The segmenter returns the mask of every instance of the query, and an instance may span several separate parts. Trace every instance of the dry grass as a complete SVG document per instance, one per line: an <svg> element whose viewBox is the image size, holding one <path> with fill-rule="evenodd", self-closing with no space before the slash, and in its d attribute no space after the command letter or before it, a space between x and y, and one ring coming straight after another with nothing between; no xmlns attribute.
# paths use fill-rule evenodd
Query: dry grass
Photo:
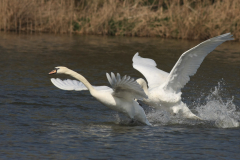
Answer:
<svg viewBox="0 0 240 160"><path fill-rule="evenodd" d="M0 0L0 29L5 31L28 32L44 32L63 33L72 32L72 27L71 23L74 12L74 1L72 0L33 0L10 0L12 1L4 0Z"/></svg>
<svg viewBox="0 0 240 160"><path fill-rule="evenodd" d="M226 1L216 0L212 4L212 0L129 0L20 0L0 0L0 30L9 31L47 32L62 33L69 33L73 32L81 34L123 35L130 36L156 36L168 38L189 39L204 39L225 33L230 32L234 34L235 39L240 40L240 0L230 0Z"/></svg>

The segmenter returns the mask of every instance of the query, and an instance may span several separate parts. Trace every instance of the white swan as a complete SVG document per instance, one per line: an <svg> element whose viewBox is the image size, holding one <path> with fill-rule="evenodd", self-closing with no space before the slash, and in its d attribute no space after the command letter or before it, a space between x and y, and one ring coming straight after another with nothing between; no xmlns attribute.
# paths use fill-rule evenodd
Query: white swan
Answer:
<svg viewBox="0 0 240 160"><path fill-rule="evenodd" d="M59 79L51 79L54 85L59 88L65 90L89 90L91 95L103 104L113 110L123 113L133 120L136 120L147 125L152 125L148 121L146 117L145 113L143 109L133 98L147 98L147 96L143 90L137 82L133 79L128 76L121 78L118 73L116 77L112 72L110 76L107 72L107 78L112 87L112 88L105 86L93 86L81 75L76 72L65 67L59 66L61 67L57 67L52 71L48 74L56 74L54 73L63 74L67 74L79 80L80 81L73 80L69 80L62 81Z"/></svg>
<svg viewBox="0 0 240 160"><path fill-rule="evenodd" d="M173 114L180 114L186 118L200 119L199 117L192 113L188 107L181 100L181 90L184 86L190 79L189 75L190 76L194 75L205 57L219 45L228 40L233 40L231 33L227 33L207 40L201 43L187 51L182 54L170 73L161 70L156 67L157 65L154 60L140 57L138 53L135 54L132 60L133 62L133 67L144 75L148 83L149 89L144 79L138 79L137 82L141 85L145 92L148 96L148 99L143 99L143 102L148 105L156 108L160 108L165 110Z"/></svg>

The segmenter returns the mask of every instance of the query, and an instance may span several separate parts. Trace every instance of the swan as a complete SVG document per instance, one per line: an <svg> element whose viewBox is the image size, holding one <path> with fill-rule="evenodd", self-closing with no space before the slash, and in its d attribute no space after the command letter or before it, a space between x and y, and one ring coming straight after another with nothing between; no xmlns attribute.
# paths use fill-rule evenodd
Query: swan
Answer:
<svg viewBox="0 0 240 160"><path fill-rule="evenodd" d="M122 113L129 117L132 121L136 120L142 123L147 125L151 125L147 119L145 113L143 109L133 98L147 98L147 96L143 90L137 82L129 76L125 76L121 79L119 72L115 77L115 73L111 73L111 77L107 72L106 75L108 80L112 88L105 86L93 86L80 74L72 70L62 66L58 66L52 71L48 74L66 74L72 76L80 81L73 80L69 80L62 81L59 79L51 79L54 85L59 88L65 90L89 90L90 94L100 102L111 109Z"/></svg>
<svg viewBox="0 0 240 160"><path fill-rule="evenodd" d="M139 56L139 53L136 53L133 57L132 62L133 60L133 68L139 71L146 79L148 83L148 88L146 81L141 78L136 80L140 85L143 89L148 97L148 99L144 98L142 102L157 109L162 109L174 115L178 114L184 118L197 119L201 119L201 118L192 113L185 103L181 102L181 94L182 94L181 90L186 84L190 80L189 76L193 76L206 56L218 46L224 42L230 40L234 39L230 33L225 34L221 35L207 40L190 49L182 54L172 69L170 73L161 70L156 67L157 65L155 61L151 59L147 58L143 58Z"/></svg>

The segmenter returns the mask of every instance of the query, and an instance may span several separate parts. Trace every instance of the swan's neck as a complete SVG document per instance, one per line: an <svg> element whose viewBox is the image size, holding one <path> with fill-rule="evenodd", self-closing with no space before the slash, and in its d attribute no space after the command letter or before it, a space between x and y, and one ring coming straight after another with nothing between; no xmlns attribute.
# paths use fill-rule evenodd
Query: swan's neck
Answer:
<svg viewBox="0 0 240 160"><path fill-rule="evenodd" d="M87 79L80 74L74 71L69 69L65 74L67 74L79 80L80 81L87 87L91 94L96 91L93 87L87 80Z"/></svg>
<svg viewBox="0 0 240 160"><path fill-rule="evenodd" d="M147 84L145 80L141 78L140 78L136 80L138 84L142 87L146 95L149 95Z"/></svg>

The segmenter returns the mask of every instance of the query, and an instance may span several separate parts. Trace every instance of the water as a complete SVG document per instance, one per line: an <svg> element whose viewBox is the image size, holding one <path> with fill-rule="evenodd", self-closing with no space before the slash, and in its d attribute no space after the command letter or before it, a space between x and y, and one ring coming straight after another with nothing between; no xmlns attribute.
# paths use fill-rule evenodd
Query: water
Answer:
<svg viewBox="0 0 240 160"><path fill-rule="evenodd" d="M166 40L158 38L140 38L63 35L21 35L0 33L0 140L0 159L221 159L239 159L240 137L239 139L240 129L239 125L240 117L240 53L239 44L232 42L224 43L207 56L195 75L182 91L183 100L193 112L204 119L204 121L190 121L169 115L163 112L157 112L152 108L143 105L149 120L154 126L129 125L126 117L107 108L91 97L88 91L78 92L61 90L51 85L50 78L72 78L65 75L48 76L48 72L60 65L70 68L82 74L94 85L109 85L105 76L106 72L118 72L122 75L126 74L136 78L143 77L140 73L132 68L132 57L137 51L142 56L154 59L157 63L159 68L169 72L182 53L200 42L196 41Z"/></svg>

